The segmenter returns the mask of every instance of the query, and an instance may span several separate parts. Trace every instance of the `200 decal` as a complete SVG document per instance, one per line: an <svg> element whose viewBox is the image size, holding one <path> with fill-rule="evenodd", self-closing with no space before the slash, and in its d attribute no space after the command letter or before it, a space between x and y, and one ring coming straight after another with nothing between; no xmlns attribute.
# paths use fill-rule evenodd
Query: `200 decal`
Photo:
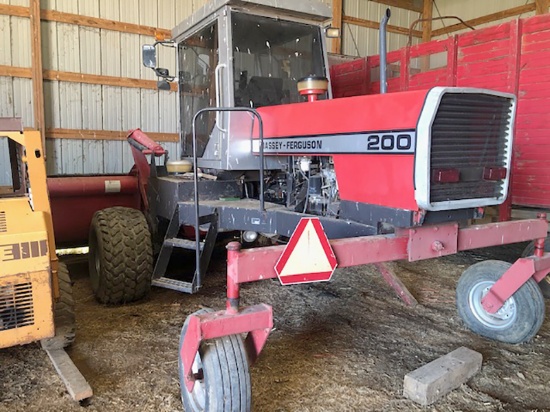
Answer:
<svg viewBox="0 0 550 412"><path fill-rule="evenodd" d="M411 135L407 134L385 134L383 135L372 135L368 136L367 147L368 152L369 151L396 152L403 151L409 152L413 147L413 139Z"/></svg>

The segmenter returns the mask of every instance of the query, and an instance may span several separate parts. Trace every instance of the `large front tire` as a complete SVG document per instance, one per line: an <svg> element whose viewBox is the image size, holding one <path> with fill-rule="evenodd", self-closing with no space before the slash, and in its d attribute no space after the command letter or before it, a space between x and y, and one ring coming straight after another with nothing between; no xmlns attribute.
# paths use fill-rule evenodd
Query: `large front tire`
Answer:
<svg viewBox="0 0 550 412"><path fill-rule="evenodd" d="M43 348L48 350L61 349L68 347L74 342L75 336L75 304L72 290L72 286L67 266L63 263L59 263L58 271L59 299L54 305L54 314L55 336L51 338L41 340L41 344Z"/></svg>
<svg viewBox="0 0 550 412"><path fill-rule="evenodd" d="M495 340L507 343L521 343L531 340L539 330L543 322L545 313L544 298L536 282L531 278L505 302L502 308L495 315L485 311L481 304L481 300L496 281L511 267L510 263L500 261L490 260L472 265L463 273L458 282L456 293L457 308L460 316L468 328L479 335Z"/></svg>
<svg viewBox="0 0 550 412"><path fill-rule="evenodd" d="M550 300L550 276L547 276L539 282L539 286L541 290L544 297ZM533 242L529 243L522 253L522 257L526 257L534 255L535 245L534 240ZM544 252L549 254L550 250L550 236L545 239L545 243Z"/></svg>
<svg viewBox="0 0 550 412"><path fill-rule="evenodd" d="M145 217L141 212L135 209L123 207L113 207L96 212L91 223L89 242L89 271L92 288L96 297L101 303L110 304L120 304L138 300L146 296L150 289L153 270L152 244L151 237Z"/></svg>
<svg viewBox="0 0 550 412"><path fill-rule="evenodd" d="M251 410L251 388L248 362L243 341L241 335L231 335L201 343L192 368L193 373L197 376L193 391L189 392L185 386L181 356L178 356L178 362L182 401L186 412L208 411L247 412ZM179 348L180 352L189 322L188 318L185 322L181 332ZM212 311L204 309L194 313L199 314Z"/></svg>

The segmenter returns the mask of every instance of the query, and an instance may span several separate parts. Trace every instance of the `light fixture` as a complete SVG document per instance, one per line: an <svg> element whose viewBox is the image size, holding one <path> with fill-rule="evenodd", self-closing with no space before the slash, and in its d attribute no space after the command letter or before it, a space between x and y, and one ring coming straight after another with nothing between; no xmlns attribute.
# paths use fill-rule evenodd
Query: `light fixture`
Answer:
<svg viewBox="0 0 550 412"><path fill-rule="evenodd" d="M242 235L243 240L248 243L251 243L255 241L258 237L258 233L254 231L244 231Z"/></svg>
<svg viewBox="0 0 550 412"><path fill-rule="evenodd" d="M327 38L339 38L340 36L340 28L334 27L328 26L330 27L325 28L325 34Z"/></svg>

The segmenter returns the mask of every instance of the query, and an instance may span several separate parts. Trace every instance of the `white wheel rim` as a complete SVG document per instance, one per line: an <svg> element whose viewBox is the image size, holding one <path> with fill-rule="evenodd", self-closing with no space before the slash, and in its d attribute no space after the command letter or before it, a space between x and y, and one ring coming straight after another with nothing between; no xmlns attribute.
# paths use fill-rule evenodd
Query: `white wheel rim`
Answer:
<svg viewBox="0 0 550 412"><path fill-rule="evenodd" d="M495 282L491 281L481 281L472 287L469 293L468 298L469 306L473 314L478 321L485 326L492 329L505 329L515 322L517 315L517 310L516 303L513 297L510 297L498 311L493 314L486 311L482 306L481 301Z"/></svg>
<svg viewBox="0 0 550 412"><path fill-rule="evenodd" d="M194 360L192 367L192 374L196 376L196 375L201 374L203 375L202 379L196 379L194 385L193 390L190 394L190 397L193 401L196 410L204 410L206 405L206 390L204 382L204 371L201 359L199 353L197 353Z"/></svg>

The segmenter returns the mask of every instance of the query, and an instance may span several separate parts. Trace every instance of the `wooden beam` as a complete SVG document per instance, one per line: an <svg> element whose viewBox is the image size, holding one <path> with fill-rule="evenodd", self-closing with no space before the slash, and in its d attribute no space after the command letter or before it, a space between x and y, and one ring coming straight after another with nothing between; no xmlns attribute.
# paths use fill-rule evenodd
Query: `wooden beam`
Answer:
<svg viewBox="0 0 550 412"><path fill-rule="evenodd" d="M363 27L374 29L379 29L380 23L378 22L347 16L343 16L342 21L345 23L356 25ZM391 25L387 25L387 31L393 33L405 35L409 36L409 29ZM422 32L417 30L412 30L412 36L415 37L422 38Z"/></svg>
<svg viewBox="0 0 550 412"><path fill-rule="evenodd" d="M432 27L433 23L431 19L433 14L433 0L424 0L423 2L424 6L422 15L422 19L425 19L422 23L422 42L427 42L431 40L432 36Z"/></svg>
<svg viewBox="0 0 550 412"><path fill-rule="evenodd" d="M429 42L432 38L432 29L433 23L432 19L433 11L433 0L423 0L422 27L422 43ZM423 56L421 60L421 71L424 72L428 71L430 68L430 56Z"/></svg>
<svg viewBox="0 0 550 412"><path fill-rule="evenodd" d="M124 78L112 76L98 75L59 71L53 70L43 70L43 79L51 81L63 81L75 83L80 83L102 85L109 86L157 90L157 82L153 80L149 80L130 78ZM10 66L0 65L0 76L24 78L32 78L32 70L29 68L23 68ZM171 91L177 91L177 84L171 83ZM201 91L195 91L197 94Z"/></svg>
<svg viewBox="0 0 550 412"><path fill-rule="evenodd" d="M33 100L33 104L34 124L36 129L39 130L42 138L43 147L45 148L45 120L44 99L43 76L42 47L41 36L40 3L40 0L30 0L29 7L30 12L31 42L31 66L32 78Z"/></svg>
<svg viewBox="0 0 550 412"><path fill-rule="evenodd" d="M536 8L536 13L537 15L546 14L549 12L549 8L550 2L549 0L535 0Z"/></svg>
<svg viewBox="0 0 550 412"><path fill-rule="evenodd" d="M127 33L144 35L154 37L157 33L167 38L171 38L171 32L170 30L135 24L128 23L112 20L86 16L44 9L40 11L41 20L63 23L74 24L87 27L103 29ZM30 17L30 7L0 4L0 15L6 15L20 17Z"/></svg>
<svg viewBox="0 0 550 412"><path fill-rule="evenodd" d="M169 30L146 26L99 18L50 10L41 10L41 16L43 20L61 23L65 23L94 28L103 29L127 33L144 35L154 37L157 33L167 38L171 38L171 31Z"/></svg>
<svg viewBox="0 0 550 412"><path fill-rule="evenodd" d="M423 8L423 4L422 0L370 0L370 1L378 3L396 7L417 12L422 14Z"/></svg>
<svg viewBox="0 0 550 412"><path fill-rule="evenodd" d="M4 15L20 17L30 17L30 12L29 7L0 4L0 15Z"/></svg>
<svg viewBox="0 0 550 412"><path fill-rule="evenodd" d="M70 129L54 128L48 128L46 131L46 137L50 139L62 139L85 140L116 140L123 141L127 139L128 131L91 130ZM155 141L162 142L179 142L179 135L176 133L169 133L147 132L146 133L149 137Z"/></svg>
<svg viewBox="0 0 550 412"><path fill-rule="evenodd" d="M26 68L16 67L12 66L0 65L0 76L9 77L26 78L31 79L32 77L32 72L30 68Z"/></svg>
<svg viewBox="0 0 550 412"><path fill-rule="evenodd" d="M333 10L332 27L340 29L340 37L332 39L332 43L331 50L332 53L341 54L343 32L342 27L343 5L343 0L333 0Z"/></svg>
<svg viewBox="0 0 550 412"><path fill-rule="evenodd" d="M474 27L483 24L501 20L506 18L515 16L534 11L536 7L535 3L530 3L528 4L508 9L495 13L490 14L466 21L466 23ZM464 29L465 27L464 25L459 23L443 28L432 31L432 37L438 37L450 33Z"/></svg>
<svg viewBox="0 0 550 412"><path fill-rule="evenodd" d="M157 82L153 80L147 80L131 78L124 78L113 76L87 74L72 72L67 72L51 70L44 70L44 79L52 81L62 81L76 83L92 84L109 86L120 87L157 90ZM177 84L173 83L170 83L171 91L177 91Z"/></svg>

